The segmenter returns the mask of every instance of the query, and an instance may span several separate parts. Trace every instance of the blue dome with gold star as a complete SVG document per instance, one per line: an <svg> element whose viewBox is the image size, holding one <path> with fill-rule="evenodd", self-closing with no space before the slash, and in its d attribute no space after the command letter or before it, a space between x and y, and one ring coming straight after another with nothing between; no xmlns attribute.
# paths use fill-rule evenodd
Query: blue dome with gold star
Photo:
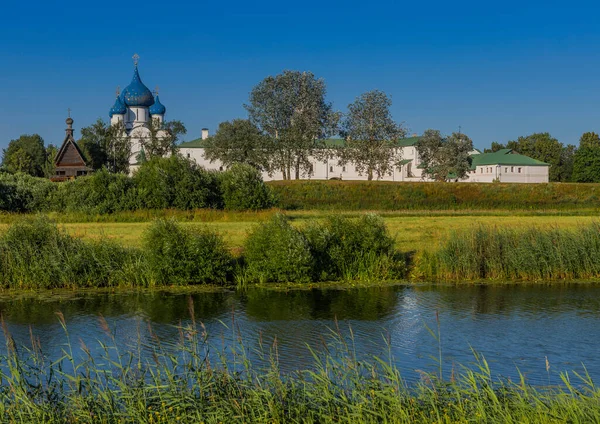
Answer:
<svg viewBox="0 0 600 424"><path fill-rule="evenodd" d="M134 71L132 82L125 88L121 94L122 103L127 106L132 107L140 106L149 107L155 103L152 93L143 83L140 78L137 65L136 64Z"/></svg>
<svg viewBox="0 0 600 424"><path fill-rule="evenodd" d="M126 107L123 103L120 97L117 97L113 106L110 110L109 113L109 117L113 118L113 115L121 115L126 113L127 111Z"/></svg>
<svg viewBox="0 0 600 424"><path fill-rule="evenodd" d="M163 115L166 113L166 109L164 105L160 102L158 94L157 94L155 98L155 103L149 109L149 113L152 115Z"/></svg>

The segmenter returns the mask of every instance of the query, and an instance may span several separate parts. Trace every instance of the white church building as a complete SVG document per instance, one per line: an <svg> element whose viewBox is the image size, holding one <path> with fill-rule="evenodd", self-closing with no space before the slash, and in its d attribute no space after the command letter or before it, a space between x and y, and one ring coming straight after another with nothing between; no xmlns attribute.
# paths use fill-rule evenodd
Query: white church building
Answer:
<svg viewBox="0 0 600 424"><path fill-rule="evenodd" d="M124 130L131 141L130 172L134 172L138 168L141 157L144 153L143 145L145 140L151 139L151 125L159 126L164 120L166 109L164 105L160 102L157 89L153 94L143 82L139 74L138 65L139 57L136 53L133 57L134 61L134 71L131 83L121 93L118 88L115 102L109 113L111 125L123 125ZM156 137L163 137L167 134L162 130L158 130Z"/></svg>

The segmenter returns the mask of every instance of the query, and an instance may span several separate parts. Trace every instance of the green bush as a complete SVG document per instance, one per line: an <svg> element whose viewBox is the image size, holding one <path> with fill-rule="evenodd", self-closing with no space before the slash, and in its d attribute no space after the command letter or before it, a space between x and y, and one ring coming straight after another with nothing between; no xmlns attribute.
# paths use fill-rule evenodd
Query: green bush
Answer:
<svg viewBox="0 0 600 424"><path fill-rule="evenodd" d="M140 208L157 209L174 208L184 210L202 208L222 208L222 197L220 191L218 178L215 172L207 171L198 166L194 162L176 155L166 158L155 158L142 164L133 177L137 190L138 205Z"/></svg>
<svg viewBox="0 0 600 424"><path fill-rule="evenodd" d="M381 217L373 214L367 214L356 220L338 216L328 216L323 223L313 223L307 226L305 233L310 245L312 254L315 259L317 277L322 280L378 278L399 278L403 276L405 267L405 260L394 251L394 240L389 234Z"/></svg>
<svg viewBox="0 0 600 424"><path fill-rule="evenodd" d="M244 258L247 266L245 276L249 281L270 282L307 282L311 280L314 270L314 262L307 239L302 233L290 225L287 219L283 215L277 214L269 221L262 223L249 234L244 246Z"/></svg>
<svg viewBox="0 0 600 424"><path fill-rule="evenodd" d="M50 208L48 201L49 196L56 190L56 185L46 179L34 177L28 174L20 173L13 174L2 172L0 174L0 210L11 212L29 212L49 210Z"/></svg>
<svg viewBox="0 0 600 424"><path fill-rule="evenodd" d="M136 192L132 178L123 174L114 174L103 168L91 175L60 183L56 183L57 188L49 200L50 208L57 211L80 212L100 214L111 213L129 210L134 210L138 208Z"/></svg>
<svg viewBox="0 0 600 424"><path fill-rule="evenodd" d="M139 254L133 250L123 248L106 240L95 242L86 242L70 236L44 217L24 219L13 224L0 239L0 278L2 287L15 288L39 288L82 287L91 286L96 287L109 286L122 283L120 271Z"/></svg>
<svg viewBox="0 0 600 424"><path fill-rule="evenodd" d="M220 181L223 197L223 201L225 209L234 210L255 210L266 209L274 206L274 198L270 189L264 182L259 171L255 168L246 164L238 163L233 165L226 171L222 173Z"/></svg>
<svg viewBox="0 0 600 424"><path fill-rule="evenodd" d="M232 272L233 259L222 238L217 234L207 229L201 230L183 228L174 221L161 219L154 222L147 231L144 237L144 250L151 278L155 283L160 284L178 285L204 283L225 283Z"/></svg>

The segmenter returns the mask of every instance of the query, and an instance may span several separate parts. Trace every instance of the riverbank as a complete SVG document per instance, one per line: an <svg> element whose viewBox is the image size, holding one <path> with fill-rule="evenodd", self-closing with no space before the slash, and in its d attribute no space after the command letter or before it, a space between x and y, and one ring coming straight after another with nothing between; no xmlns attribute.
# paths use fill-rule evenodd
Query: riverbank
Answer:
<svg viewBox="0 0 600 424"><path fill-rule="evenodd" d="M230 422L267 423L275 422L330 423L337 422L366 423L383 422L416 423L483 422L494 423L519 422L598 422L600 392L589 375L563 372L561 385L531 386L523 375L515 381L496 376L484 357L475 352L471 366L446 368L440 363L437 371L421 371L419 381L407 383L400 372L389 349L376 356L356 357L355 346L362 344L359 338L335 328L323 340L322 349L312 350L313 358L309 365L293 371L283 371L277 343L258 343L252 354L262 365L251 359L243 337L232 328L235 341L224 346L210 344L205 326L195 320L195 302L188 302L190 320L175 327L181 337L168 343L149 328L150 345L123 340L104 318L100 316L101 340L76 343L70 339L69 323L60 312L56 318L62 327L64 343L60 349L61 360L44 354L47 347L34 337L29 346L17 344L3 323L4 336L7 341L7 353L1 359L0 378L7 389L0 391L0 418L8 422L121 422L164 423ZM439 338L439 330L434 331L434 339Z"/></svg>
<svg viewBox="0 0 600 424"><path fill-rule="evenodd" d="M371 220L368 215L349 212L338 216L314 212L294 212L283 215L273 212L222 214L205 211L205 222L164 220L127 223L68 223L56 225L43 216L32 215L28 218L12 216L13 224L0 224L0 283L4 289L111 287L142 287L199 284L234 285L261 284L313 285L335 280L349 286L369 284L385 284L390 281L478 282L599 280L600 272L595 247L600 241L595 216L521 216L516 221L513 216L439 215L401 216L390 214ZM259 229L263 235L252 237ZM154 239L148 234L156 232Z"/></svg>

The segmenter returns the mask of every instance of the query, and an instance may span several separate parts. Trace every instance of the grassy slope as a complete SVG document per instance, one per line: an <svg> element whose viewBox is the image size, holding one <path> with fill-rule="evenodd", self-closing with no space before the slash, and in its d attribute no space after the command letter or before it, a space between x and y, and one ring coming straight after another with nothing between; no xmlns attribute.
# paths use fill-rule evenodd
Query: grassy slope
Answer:
<svg viewBox="0 0 600 424"><path fill-rule="evenodd" d="M275 192L283 209L305 210L312 209L361 210L443 210L488 209L510 210L521 209L532 210L555 209L567 210L580 209L600 209L600 184L553 183L549 184L483 184L471 183L467 184L447 183L402 183L374 181L278 181L269 183Z"/></svg>

